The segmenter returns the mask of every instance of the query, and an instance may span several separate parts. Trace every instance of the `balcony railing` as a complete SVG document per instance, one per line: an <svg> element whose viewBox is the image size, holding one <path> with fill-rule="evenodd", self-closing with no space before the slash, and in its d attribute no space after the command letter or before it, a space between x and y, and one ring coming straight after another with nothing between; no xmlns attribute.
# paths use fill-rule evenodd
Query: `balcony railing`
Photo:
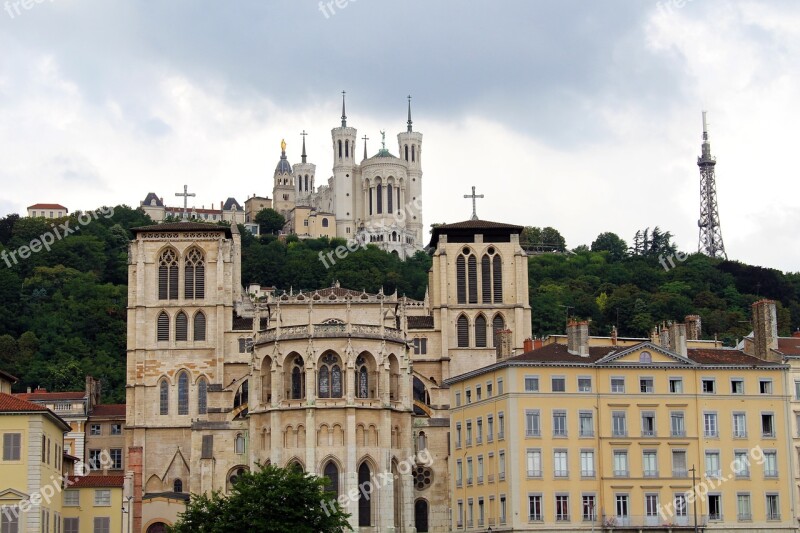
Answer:
<svg viewBox="0 0 800 533"><path fill-rule="evenodd" d="M527 470L527 477L531 478L540 477L542 476L542 471L540 470Z"/></svg>
<svg viewBox="0 0 800 533"><path fill-rule="evenodd" d="M687 432L683 429L672 429L671 434L672 437L685 437Z"/></svg>
<svg viewBox="0 0 800 533"><path fill-rule="evenodd" d="M616 477L620 477L625 478L629 477L629 471L627 470L614 470L614 476Z"/></svg>
<svg viewBox="0 0 800 533"><path fill-rule="evenodd" d="M694 526L694 517L689 515L683 516L670 516L666 519L659 515L652 516L640 515L627 515L625 516L605 516L602 520L602 529L605 531L616 530L640 530L644 527L657 527L661 529L671 528L676 532L675 528L682 528L677 531L692 531ZM696 524L700 527L705 527L708 522L708 516L702 515L698 515Z"/></svg>
<svg viewBox="0 0 800 533"><path fill-rule="evenodd" d="M673 469L672 474L673 478L684 478L688 477L688 470L684 468L685 469Z"/></svg>
<svg viewBox="0 0 800 533"><path fill-rule="evenodd" d="M567 478L568 476L568 470L555 470L554 473L554 477L561 478Z"/></svg>
<svg viewBox="0 0 800 533"><path fill-rule="evenodd" d="M641 433L642 438L643 437L656 437L656 430L647 430L643 429Z"/></svg>
<svg viewBox="0 0 800 533"><path fill-rule="evenodd" d="M536 437L540 436L540 431L537 429L530 429L526 430L526 436L529 437ZM498 438L502 439L502 433L498 433Z"/></svg>
<svg viewBox="0 0 800 533"><path fill-rule="evenodd" d="M617 437L627 437L627 430L623 429L614 429L612 433L612 436Z"/></svg>
<svg viewBox="0 0 800 533"><path fill-rule="evenodd" d="M655 478L659 477L659 473L658 470L646 470L643 472L643 476L647 478Z"/></svg>

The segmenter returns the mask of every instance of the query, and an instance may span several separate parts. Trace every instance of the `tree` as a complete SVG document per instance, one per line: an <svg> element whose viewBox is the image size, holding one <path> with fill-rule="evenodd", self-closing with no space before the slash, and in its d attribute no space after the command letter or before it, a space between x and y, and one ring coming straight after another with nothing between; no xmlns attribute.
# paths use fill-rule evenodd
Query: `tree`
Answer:
<svg viewBox="0 0 800 533"><path fill-rule="evenodd" d="M565 240L558 230L551 227L538 228L538 227L527 226L523 228L520 237L520 244L524 247L533 248L542 251L554 251L563 252L567 249Z"/></svg>
<svg viewBox="0 0 800 533"><path fill-rule="evenodd" d="M273 209L269 208L265 208L258 212L255 217L255 221L259 226L259 232L262 234L274 234L280 231L286 223L285 217Z"/></svg>
<svg viewBox="0 0 800 533"><path fill-rule="evenodd" d="M330 480L307 474L296 468L281 468L271 465L264 465L255 473L247 472L238 477L227 496L216 491L209 495L193 495L186 511L180 514L177 523L170 529L171 533L226 533L234 531L313 533L335 533L351 530L347 519L349 515L344 512L333 494L325 492Z"/></svg>
<svg viewBox="0 0 800 533"><path fill-rule="evenodd" d="M626 242L616 234L611 232L605 232L598 235L598 237L591 243L591 251L596 252L607 251L610 261L619 261L625 258L628 254L628 250Z"/></svg>

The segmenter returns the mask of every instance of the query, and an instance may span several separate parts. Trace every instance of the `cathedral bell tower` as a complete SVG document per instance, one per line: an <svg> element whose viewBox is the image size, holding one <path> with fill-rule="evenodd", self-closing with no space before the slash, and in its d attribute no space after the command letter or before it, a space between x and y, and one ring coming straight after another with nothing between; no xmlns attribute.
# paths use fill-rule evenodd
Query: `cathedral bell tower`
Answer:
<svg viewBox="0 0 800 533"><path fill-rule="evenodd" d="M357 130L347 126L347 120L345 104L345 92L342 91L342 108L341 127L333 128L331 132L333 149L333 175L332 190L333 210L336 215L337 235L346 237L355 235L354 219L355 220L354 188L356 164L355 159L355 145Z"/></svg>
<svg viewBox="0 0 800 533"><path fill-rule="evenodd" d="M305 140L307 134L304 130L301 134L302 138L302 146L301 163L293 165L293 172L295 177L296 185L295 189L296 193L296 205L302 205L311 206L311 196L316 188L314 184L316 165L307 162L307 158Z"/></svg>
<svg viewBox="0 0 800 533"><path fill-rule="evenodd" d="M273 202L273 208L287 219L289 211L294 208L296 204L295 183L295 178L292 167L289 163L286 156L286 144L283 139L281 142L281 156L274 173Z"/></svg>

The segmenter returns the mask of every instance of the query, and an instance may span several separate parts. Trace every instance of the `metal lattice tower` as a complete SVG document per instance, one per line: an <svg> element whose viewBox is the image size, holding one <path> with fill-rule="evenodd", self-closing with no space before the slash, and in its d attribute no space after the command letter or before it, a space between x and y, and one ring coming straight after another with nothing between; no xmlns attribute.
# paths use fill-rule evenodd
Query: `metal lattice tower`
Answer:
<svg viewBox="0 0 800 533"><path fill-rule="evenodd" d="M700 170L700 217L698 221L699 231L699 240L698 251L711 257L727 259L721 232L715 182L715 170L716 160L711 155L706 116L706 112L702 111L703 131L702 154L698 159L697 164Z"/></svg>

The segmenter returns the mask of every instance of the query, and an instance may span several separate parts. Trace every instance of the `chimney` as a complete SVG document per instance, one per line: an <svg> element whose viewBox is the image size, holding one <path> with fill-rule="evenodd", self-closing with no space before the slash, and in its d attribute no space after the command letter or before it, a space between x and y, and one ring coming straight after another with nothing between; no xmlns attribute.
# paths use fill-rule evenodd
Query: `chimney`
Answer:
<svg viewBox="0 0 800 533"><path fill-rule="evenodd" d="M793 338L800 338L800 329L799 329L792 334Z"/></svg>
<svg viewBox="0 0 800 533"><path fill-rule="evenodd" d="M670 338L671 340L671 324L667 325L663 323L659 328L659 345L663 348L670 349L672 344Z"/></svg>
<svg viewBox="0 0 800 533"><path fill-rule="evenodd" d="M528 338L524 340L523 349L524 353L531 352L534 348L534 342L532 338Z"/></svg>
<svg viewBox="0 0 800 533"><path fill-rule="evenodd" d="M611 340L612 346L617 346L618 342L618 333L617 328L616 326L612 326L611 336Z"/></svg>
<svg viewBox="0 0 800 533"><path fill-rule="evenodd" d="M778 346L777 315L775 302L770 300L761 300L752 304L753 316L754 338L754 356L764 360L777 360L781 359L771 350L777 350Z"/></svg>
<svg viewBox="0 0 800 533"><path fill-rule="evenodd" d="M573 320L568 323L567 328L568 352L574 355L578 355L582 357L589 357L588 342L588 321L583 321L579 322Z"/></svg>
<svg viewBox="0 0 800 533"><path fill-rule="evenodd" d="M143 451L143 447L130 447L128 450L128 465L133 474L132 493L133 491L133 530L138 532L142 530L143 514L142 503L143 473L142 469Z"/></svg>
<svg viewBox="0 0 800 533"><path fill-rule="evenodd" d="M31 388L29 385L27 388L27 393L30 394L31 392Z"/></svg>
<svg viewBox="0 0 800 533"><path fill-rule="evenodd" d="M544 346L543 339L542 337L538 337L534 339L534 347L533 345L534 350L542 348Z"/></svg>
<svg viewBox="0 0 800 533"><path fill-rule="evenodd" d="M512 344L512 330L496 330L496 357L498 361L505 359L511 356L513 351Z"/></svg>
<svg viewBox="0 0 800 533"><path fill-rule="evenodd" d="M674 352L684 357L688 357L686 325L675 323L670 325L669 330L669 349Z"/></svg>
<svg viewBox="0 0 800 533"><path fill-rule="evenodd" d="M699 340L701 336L701 317L698 315L687 315L685 318L686 332L687 336L687 340Z"/></svg>

